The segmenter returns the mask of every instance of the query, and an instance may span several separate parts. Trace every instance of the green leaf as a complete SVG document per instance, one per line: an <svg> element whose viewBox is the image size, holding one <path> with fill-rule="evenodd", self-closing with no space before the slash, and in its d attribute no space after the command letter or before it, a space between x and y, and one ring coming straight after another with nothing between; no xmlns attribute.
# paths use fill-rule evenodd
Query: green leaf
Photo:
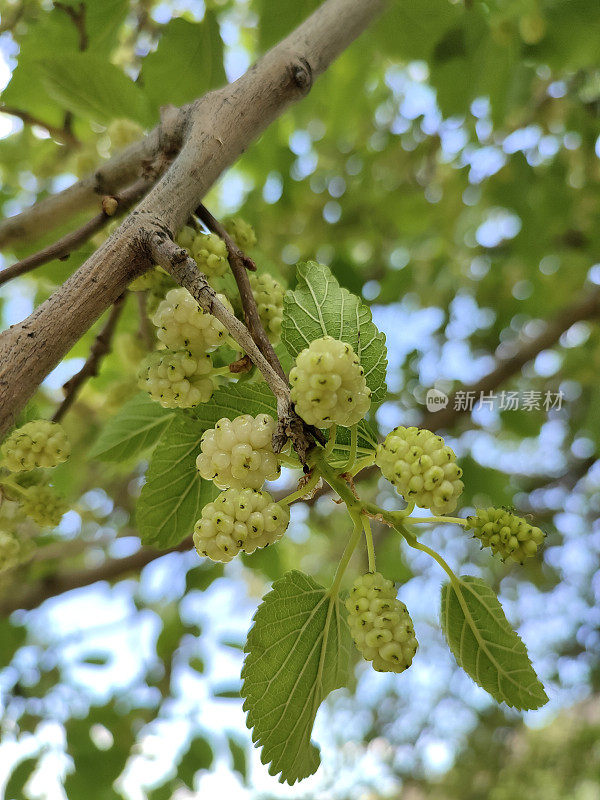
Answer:
<svg viewBox="0 0 600 800"><path fill-rule="evenodd" d="M39 63L39 71L46 90L50 96L69 110L96 122L106 123L115 118L130 118L145 126L149 125L152 120L147 99L139 87L119 69L108 61L99 56L86 52L45 59Z"/></svg>
<svg viewBox="0 0 600 800"><path fill-rule="evenodd" d="M225 417L232 419L241 414L249 414L253 416L264 413L276 417L276 402L272 393L263 380L259 382L246 382L229 386L218 390L213 394L210 403L201 404L192 410L194 417L205 426L204 429L212 428L219 419Z"/></svg>
<svg viewBox="0 0 600 800"><path fill-rule="evenodd" d="M357 458L361 458L370 454L376 449L378 442L376 433L372 426L365 420L358 422L358 437ZM336 442L331 459L331 463L336 466L343 466L347 461L349 456L351 435L350 429L339 427L336 434Z"/></svg>
<svg viewBox="0 0 600 800"><path fill-rule="evenodd" d="M516 632L512 629L492 588L481 579L471 576L458 578L458 585L447 583L442 587L441 610L441 623L450 648L458 663L476 683L490 693L494 699L521 710L537 709L549 701L544 688L533 669L524 644Z"/></svg>
<svg viewBox="0 0 600 800"><path fill-rule="evenodd" d="M207 11L202 23L194 23L181 18L172 19L163 29L156 51L144 58L140 79L157 117L160 107L165 104L181 105L190 102L215 87L223 84L226 80L223 63L223 45L220 35L218 23L213 12Z"/></svg>
<svg viewBox="0 0 600 800"><path fill-rule="evenodd" d="M232 767L234 771L239 773L245 783L247 779L247 770L248 772L246 750L244 746L237 741L233 736L228 735L228 743L232 758Z"/></svg>
<svg viewBox="0 0 600 800"><path fill-rule="evenodd" d="M3 796L4 800L21 800L24 796L24 788L37 765L37 757L30 757L23 760L14 767L5 788Z"/></svg>
<svg viewBox="0 0 600 800"><path fill-rule="evenodd" d="M178 776L190 790L194 790L194 778L197 772L202 769L206 770L210 768L213 762L214 756L212 748L206 738L197 735L191 742L189 748L180 761L178 769Z"/></svg>
<svg viewBox="0 0 600 800"><path fill-rule="evenodd" d="M240 697L240 689L238 683L231 684L224 684L215 688L215 690L213 693L213 697L217 698L228 699L236 699Z"/></svg>
<svg viewBox="0 0 600 800"><path fill-rule="evenodd" d="M154 452L137 507L136 519L142 544L165 548L175 546L192 533L194 525L204 505L216 496L218 491L212 482L202 480L196 469L195 461L200 448L200 440L205 427L188 416L177 417L162 436Z"/></svg>
<svg viewBox="0 0 600 800"><path fill-rule="evenodd" d="M388 11L377 24L375 31L379 42L392 55L409 60L413 59L426 60L435 45L449 28L461 16L461 8L445 0L426 0L417 4L412 0L395 0Z"/></svg>
<svg viewBox="0 0 600 800"><path fill-rule="evenodd" d="M351 344L364 367L367 384L373 393L373 402L378 403L384 399L387 391L385 382L387 359L384 333L379 332L372 320L371 310L355 296L340 286L327 266L310 261L297 266L298 284L296 290L286 292L284 303L284 315L282 329L282 340L291 354L295 356L315 339L328 335Z"/></svg>
<svg viewBox="0 0 600 800"><path fill-rule="evenodd" d="M302 572L293 570L275 582L256 612L245 648L247 654L242 672L244 705L248 727L253 728L253 742L262 747L261 762L270 764L269 771L272 776L281 773L280 781L292 784L314 773L320 764L319 750L310 739L316 713L321 703L330 692L345 685L348 679L350 637L345 617L340 611L338 598L331 597L328 591Z"/></svg>
<svg viewBox="0 0 600 800"><path fill-rule="evenodd" d="M107 422L91 450L90 457L102 460L119 462L128 461L150 449L168 429L177 416L177 411L162 408L145 393L140 393L126 402L116 415Z"/></svg>

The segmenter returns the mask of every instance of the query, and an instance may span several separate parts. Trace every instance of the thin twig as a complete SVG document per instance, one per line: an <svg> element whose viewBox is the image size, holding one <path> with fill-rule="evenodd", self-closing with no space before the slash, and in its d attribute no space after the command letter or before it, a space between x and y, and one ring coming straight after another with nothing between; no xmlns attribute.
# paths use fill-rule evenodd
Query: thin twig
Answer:
<svg viewBox="0 0 600 800"><path fill-rule="evenodd" d="M518 347L511 357L500 361L495 368L476 383L464 387L461 391L470 393L475 398L494 390L521 370L523 366L533 359L541 352L556 345L562 335L575 323L600 316L600 289L594 289L575 303L561 310L553 319L548 322L540 335ZM419 426L431 430L448 429L462 416L469 413L471 409L463 407L468 403L458 403L456 393L452 393L445 408L425 415Z"/></svg>
<svg viewBox="0 0 600 800"><path fill-rule="evenodd" d="M208 210L204 205L200 205L195 212L208 228L223 239L227 247L230 266L238 287L244 313L246 324L255 342L264 356L281 377L287 382L287 378L278 358L261 322L256 302L251 287L247 272L248 269L256 269L254 262L237 246L223 226Z"/></svg>
<svg viewBox="0 0 600 800"><path fill-rule="evenodd" d="M324 444L324 438L321 432L311 426L307 426L294 411L290 398L288 383L270 363L258 347L246 326L231 313L219 300L215 292L186 250L178 246L163 229L156 228L145 235L150 258L169 272L180 285L187 289L205 312L214 315L260 371L276 399L277 405L278 426L273 438L273 448L279 453L287 441L291 440L302 462L305 463L307 453L314 444L314 439Z"/></svg>
<svg viewBox="0 0 600 800"><path fill-rule="evenodd" d="M188 551L193 545L191 537L188 537L175 548L160 551L144 548L129 556L122 558L111 558L96 567L79 569L52 574L33 584L22 583L6 596L0 599L0 617L6 617L18 609L30 609L35 608L48 599L78 588L91 585L99 581L112 581L117 580L130 573L137 573L149 563L170 553Z"/></svg>
<svg viewBox="0 0 600 800"><path fill-rule="evenodd" d="M103 199L103 210L97 215L76 230L71 232L42 250L27 257L11 265L0 272L0 286L12 279L28 272L55 259L66 260L72 252L84 244L95 234L115 218L115 214L125 212L150 189L154 181L144 177L116 196L108 196Z"/></svg>
<svg viewBox="0 0 600 800"><path fill-rule="evenodd" d="M95 339L90 350L90 354L82 369L64 384L65 397L61 404L52 418L54 422L59 422L71 406L84 382L88 379L97 375L101 361L110 351L113 336L120 316L124 308L125 292L114 303L107 321Z"/></svg>
<svg viewBox="0 0 600 800"><path fill-rule="evenodd" d="M24 124L39 126L48 132L50 136L59 141L72 146L79 146L80 142L74 135L67 125L60 127L48 123L26 111L17 108L12 106L3 105L0 106L0 113L10 115L22 120Z"/></svg>
<svg viewBox="0 0 600 800"><path fill-rule="evenodd" d="M85 5L82 1L77 8L55 0L54 5L55 8L65 13L69 16L76 28L79 36L79 50L82 52L86 50L88 46L88 39L85 22L86 9Z"/></svg>

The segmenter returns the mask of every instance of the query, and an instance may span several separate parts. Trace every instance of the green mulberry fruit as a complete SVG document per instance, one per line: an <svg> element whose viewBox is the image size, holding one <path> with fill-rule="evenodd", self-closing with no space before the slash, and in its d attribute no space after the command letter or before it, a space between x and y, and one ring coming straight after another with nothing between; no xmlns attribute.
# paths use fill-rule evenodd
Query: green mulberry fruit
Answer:
<svg viewBox="0 0 600 800"><path fill-rule="evenodd" d="M70 443L62 426L58 423L40 419L27 423L10 434L0 449L3 459L4 466L13 472L28 471L38 467L53 467L67 460L71 451Z"/></svg>
<svg viewBox="0 0 600 800"><path fill-rule="evenodd" d="M406 606L396 598L394 584L377 572L362 575L357 578L346 602L350 631L356 646L366 660L372 661L375 671L401 673L410 666L418 648L412 621Z"/></svg>
<svg viewBox="0 0 600 800"><path fill-rule="evenodd" d="M504 509L490 507L486 509L477 509L476 514L466 518L467 522L466 530L472 530L475 537L479 539L483 546L489 546L494 554L498 554L505 560L510 559L522 565L526 559L535 555L544 538L544 534L540 528L531 525L525 520Z"/></svg>
<svg viewBox="0 0 600 800"><path fill-rule="evenodd" d="M277 344L280 339L283 316L283 300L285 291L282 285L267 273L250 275L250 283L256 302L261 323L273 344Z"/></svg>
<svg viewBox="0 0 600 800"><path fill-rule="evenodd" d="M227 248L224 241L217 235L213 233L199 233L195 237L191 250L192 255L201 271L210 277L221 277L227 270L229 265Z"/></svg>
<svg viewBox="0 0 600 800"><path fill-rule="evenodd" d="M247 250L253 248L257 242L257 238L254 230L252 226L240 217L235 217L228 219L225 223L225 228L237 245L242 250Z"/></svg>
<svg viewBox="0 0 600 800"><path fill-rule="evenodd" d="M31 486L20 498L23 512L39 525L43 527L56 527L60 522L64 514L69 510L69 506L65 500L51 489L43 486Z"/></svg>

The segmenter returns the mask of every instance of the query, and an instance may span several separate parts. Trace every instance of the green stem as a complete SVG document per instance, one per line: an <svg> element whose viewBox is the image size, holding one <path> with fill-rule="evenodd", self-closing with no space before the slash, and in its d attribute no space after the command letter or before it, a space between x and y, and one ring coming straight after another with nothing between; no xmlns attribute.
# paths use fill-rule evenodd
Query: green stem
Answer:
<svg viewBox="0 0 600 800"><path fill-rule="evenodd" d="M279 503L282 504L289 505L295 501L301 499L310 493L314 489L321 477L318 471L315 469L306 483L296 491L280 500Z"/></svg>
<svg viewBox="0 0 600 800"><path fill-rule="evenodd" d="M437 562L449 577L451 582L455 589L460 590L460 582L458 578L446 562L437 552L417 540L417 539L403 524L397 524L394 527L403 537L409 546L415 549L426 553Z"/></svg>
<svg viewBox="0 0 600 800"><path fill-rule="evenodd" d="M329 437L326 445L324 449L324 457L328 460L333 452L335 445L337 433L337 425L334 423L331 427L329 433Z"/></svg>
<svg viewBox="0 0 600 800"><path fill-rule="evenodd" d="M360 539L363 529L361 518L359 514L351 513L351 516L354 523L354 529L352 534L347 543L336 571L330 590L329 594L333 597L337 596L344 573Z"/></svg>
<svg viewBox="0 0 600 800"><path fill-rule="evenodd" d="M357 500L347 484L343 479L339 477L335 469L330 466L326 460L324 454L324 450L317 449L312 451L310 458L310 466L314 467L324 479L337 493L346 504L350 512L361 512L361 501Z"/></svg>
<svg viewBox="0 0 600 800"><path fill-rule="evenodd" d="M359 458L351 472L351 476L353 477L359 473L359 472L373 464L375 460L375 452L362 458Z"/></svg>
<svg viewBox="0 0 600 800"><path fill-rule="evenodd" d="M431 517L421 518L419 517L411 518L411 524L432 524L436 523L445 524L457 524L463 526L467 526L468 521L465 519L453 517L435 516Z"/></svg>
<svg viewBox="0 0 600 800"><path fill-rule="evenodd" d="M356 461L358 442L358 424L354 424L351 429L351 435L350 448L348 460L345 465L341 470L342 473L347 473L351 471L355 465Z"/></svg>
<svg viewBox="0 0 600 800"><path fill-rule="evenodd" d="M10 488L23 495L27 495L27 490L23 487L16 483L11 480L5 480L0 481L0 489L2 486L6 486Z"/></svg>
<svg viewBox="0 0 600 800"><path fill-rule="evenodd" d="M362 516L362 522L366 540L368 559L368 566L369 572L373 573L376 571L376 567L374 547L372 531L369 518L365 516Z"/></svg>

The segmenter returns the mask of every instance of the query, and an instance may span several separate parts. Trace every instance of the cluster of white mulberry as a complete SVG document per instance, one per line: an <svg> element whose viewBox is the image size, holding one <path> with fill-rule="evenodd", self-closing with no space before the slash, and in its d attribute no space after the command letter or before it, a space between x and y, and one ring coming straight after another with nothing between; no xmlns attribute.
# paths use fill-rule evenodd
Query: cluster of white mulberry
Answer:
<svg viewBox="0 0 600 800"><path fill-rule="evenodd" d="M445 443L443 438L425 429L399 426L390 432L383 443L377 445L376 462L385 478L394 484L399 494L409 503L413 503L422 508L429 509L436 515L445 514L454 511L464 486L461 480L462 471L456 463L455 453Z"/></svg>
<svg viewBox="0 0 600 800"><path fill-rule="evenodd" d="M138 383L156 401L166 408L189 408L210 400L216 386L217 374L223 374L223 369L215 370L210 354L223 344L236 345L228 336L226 329L216 317L204 311L186 289L172 286L169 277L159 267L136 279L129 287L135 291L146 291L152 300L151 317L161 349L151 354L141 363L138 373ZM199 232L186 225L177 236L178 244L187 250L210 280L221 277L228 268L228 254L225 242L216 234ZM251 280L262 322L273 343L279 341L283 311L283 287L268 274L252 275ZM227 222L228 230L239 246L245 249L256 245L256 237L251 226L238 217ZM234 314L233 308L225 295L219 292L218 299Z"/></svg>
<svg viewBox="0 0 600 800"><path fill-rule="evenodd" d="M46 420L40 419L29 422L13 431L4 442L0 450L4 466L12 472L30 471L36 468L46 468L53 467L67 460L71 451L70 443L64 430L60 424Z"/></svg>
<svg viewBox="0 0 600 800"><path fill-rule="evenodd" d="M397 599L394 584L376 572L362 575L357 578L346 602L350 631L356 646L366 660L371 661L375 670L400 673L410 667L418 647L411 618L405 605Z"/></svg>
<svg viewBox="0 0 600 800"><path fill-rule="evenodd" d="M30 422L14 430L6 439L0 449L1 460L0 466L13 473L29 473L40 468L51 468L66 461L70 454L71 446L65 431L59 423L39 419ZM69 507L65 500L47 485L32 483L28 485L7 482L0 486L3 495L19 504L21 511L42 527L56 527ZM9 534L2 533L0 540L0 561L5 564L11 562L16 551Z"/></svg>
<svg viewBox="0 0 600 800"><path fill-rule="evenodd" d="M263 548L278 541L283 535L288 527L290 515L288 508L275 502L269 493L255 489L241 489L229 488L223 492L212 502L203 507L201 518L196 522L193 539L198 553L214 561L229 562L241 551L251 555L257 548Z"/></svg>
<svg viewBox="0 0 600 800"><path fill-rule="evenodd" d="M331 428L335 423L349 428L364 418L370 406L371 400L371 392L367 387L363 368L351 345L330 336L325 336L311 342L309 346L298 354L295 365L290 373L291 392L290 396L298 414L309 424L322 428Z"/></svg>
<svg viewBox="0 0 600 800"><path fill-rule="evenodd" d="M215 561L228 562L241 551L248 553L278 541L283 535L289 523L289 512L286 506L274 502L269 494L261 490L265 480L275 480L280 474L279 459L273 450L272 441L276 426L275 420L265 413L255 416L242 415L230 420L226 418L221 419L202 435L201 450L195 463L202 478L213 481L218 488L225 490L215 500L204 507L200 518L195 525L194 542L198 553Z"/></svg>

